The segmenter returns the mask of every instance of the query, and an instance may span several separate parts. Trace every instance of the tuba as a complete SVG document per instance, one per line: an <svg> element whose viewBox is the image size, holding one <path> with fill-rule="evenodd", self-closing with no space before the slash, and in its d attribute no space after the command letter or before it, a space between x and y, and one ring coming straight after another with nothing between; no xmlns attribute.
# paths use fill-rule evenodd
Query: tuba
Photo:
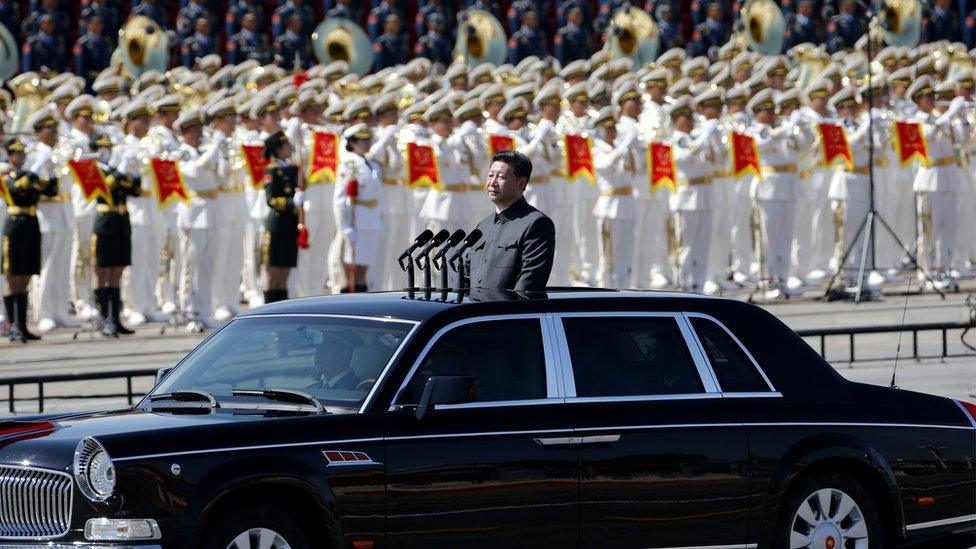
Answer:
<svg viewBox="0 0 976 549"><path fill-rule="evenodd" d="M316 57L321 64L325 65L340 60L347 62L349 72L362 75L368 71L373 61L373 52L371 42L363 29L350 20L342 18L335 18L321 21L312 34L312 45Z"/></svg>
<svg viewBox="0 0 976 549"><path fill-rule="evenodd" d="M922 8L920 0L885 0L878 14L883 39L888 45L904 47L913 47L919 42L921 30Z"/></svg>
<svg viewBox="0 0 976 549"><path fill-rule="evenodd" d="M785 20L780 9L773 0L747 0L741 11L741 17L744 24L744 34L749 47L756 52L766 55L779 55L782 50L785 34Z"/></svg>
<svg viewBox="0 0 976 549"><path fill-rule="evenodd" d="M119 32L118 50L123 66L133 78L137 78L149 70L154 69L162 73L167 69L169 53L169 47L167 35L155 21L144 16L135 16L130 19Z"/></svg>
<svg viewBox="0 0 976 549"><path fill-rule="evenodd" d="M14 37L4 24L0 24L0 80L7 80L18 71L20 50Z"/></svg>
<svg viewBox="0 0 976 549"><path fill-rule="evenodd" d="M800 89L804 89L811 82L824 70L830 65L830 57L820 48L811 43L804 43L793 47L789 52L795 63L798 70L797 85Z"/></svg>
<svg viewBox="0 0 976 549"><path fill-rule="evenodd" d="M617 10L612 16L608 36L607 46L613 58L630 58L635 68L642 67L652 62L656 59L660 43L660 35L658 27L652 18L643 10L630 6L626 6Z"/></svg>
<svg viewBox="0 0 976 549"><path fill-rule="evenodd" d="M507 55L507 42L504 30L498 20L488 12L476 9L470 9L461 12L458 16L459 28L454 53L454 57L463 57L468 67L472 68L484 63L490 63L497 66L504 63Z"/></svg>
<svg viewBox="0 0 976 549"><path fill-rule="evenodd" d="M43 107L45 103L45 98L48 94L41 84L41 77L35 72L27 72L19 75L10 80L10 86L14 91L15 98L12 116L8 131L13 134L19 134L31 131L27 124L28 118L35 112Z"/></svg>

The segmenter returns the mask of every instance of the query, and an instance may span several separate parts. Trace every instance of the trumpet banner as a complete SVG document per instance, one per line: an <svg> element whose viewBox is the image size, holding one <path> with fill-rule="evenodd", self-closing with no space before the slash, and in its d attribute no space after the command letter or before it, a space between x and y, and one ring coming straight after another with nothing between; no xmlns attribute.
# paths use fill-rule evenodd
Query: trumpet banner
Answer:
<svg viewBox="0 0 976 549"><path fill-rule="evenodd" d="M853 159L851 150L843 127L838 125L820 123L818 127L821 137L821 141L823 156L823 166L831 166L838 158L843 159L845 163L849 168L853 168Z"/></svg>
<svg viewBox="0 0 976 549"><path fill-rule="evenodd" d="M918 159L923 166L929 166L929 157L927 144L920 123L899 122L895 122L894 133L895 143L896 149L899 154L900 165L903 167L915 160Z"/></svg>
<svg viewBox="0 0 976 549"><path fill-rule="evenodd" d="M311 151L308 164L308 180L310 184L317 184L322 182L335 183L339 159L339 136L331 132L321 132L315 131L312 135Z"/></svg>
<svg viewBox="0 0 976 549"><path fill-rule="evenodd" d="M263 157L263 145L241 145L241 152L248 170L252 188L259 189L263 189L263 178L265 169L269 163L269 160Z"/></svg>
<svg viewBox="0 0 976 549"><path fill-rule="evenodd" d="M761 171L760 167L758 149L754 139L748 135L736 132L732 132L730 142L730 147L733 164L733 175L736 179L740 178L747 172L752 172L757 178L761 178Z"/></svg>
<svg viewBox="0 0 976 549"><path fill-rule="evenodd" d="M516 150L516 142L514 137L497 134L488 134L487 136L489 152L489 156L491 156L498 152L506 150Z"/></svg>
<svg viewBox="0 0 976 549"><path fill-rule="evenodd" d="M588 137L582 135L566 134L564 138L564 146L566 161L566 171L568 179L572 182L579 177L583 177L592 184L595 184L595 173L594 162L591 143Z"/></svg>
<svg viewBox="0 0 976 549"><path fill-rule="evenodd" d="M648 160L650 179L650 189L656 189L666 185L673 190L675 186L676 172L673 156L672 147L666 144L657 142L651 142L648 147Z"/></svg>
<svg viewBox="0 0 976 549"><path fill-rule="evenodd" d="M150 170L154 180L157 200L159 204L160 208L164 208L174 201L184 201L188 200L188 195L178 165L177 161L152 158L149 163Z"/></svg>
<svg viewBox="0 0 976 549"><path fill-rule="evenodd" d="M86 200L93 201L100 197L111 206L113 203L111 196L104 174L98 166L94 159L83 159L81 160L69 160L67 164L73 175Z"/></svg>
<svg viewBox="0 0 976 549"><path fill-rule="evenodd" d="M407 170L407 184L410 188L421 186L430 186L438 189L442 188L436 152L432 146L415 143L408 143L405 151Z"/></svg>

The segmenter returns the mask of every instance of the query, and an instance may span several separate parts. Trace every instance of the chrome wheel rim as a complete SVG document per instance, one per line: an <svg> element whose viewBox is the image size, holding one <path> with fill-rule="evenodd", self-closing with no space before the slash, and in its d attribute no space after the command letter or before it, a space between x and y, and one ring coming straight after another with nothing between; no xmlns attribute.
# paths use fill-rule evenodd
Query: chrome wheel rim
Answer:
<svg viewBox="0 0 976 549"><path fill-rule="evenodd" d="M793 517L790 533L790 549L867 549L869 544L867 524L860 509L854 499L843 491L833 488L824 488L810 494L802 500Z"/></svg>
<svg viewBox="0 0 976 549"><path fill-rule="evenodd" d="M279 533L267 528L253 528L239 534L228 544L227 549L291 549L289 544Z"/></svg>

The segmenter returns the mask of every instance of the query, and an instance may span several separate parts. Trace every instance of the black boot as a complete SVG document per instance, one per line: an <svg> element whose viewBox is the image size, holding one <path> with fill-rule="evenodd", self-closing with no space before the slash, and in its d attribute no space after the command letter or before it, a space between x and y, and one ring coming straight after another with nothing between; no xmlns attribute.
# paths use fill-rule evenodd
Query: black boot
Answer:
<svg viewBox="0 0 976 549"><path fill-rule="evenodd" d="M368 286L365 284L356 284L355 288L355 292L358 293L366 293L370 290L368 290Z"/></svg>
<svg viewBox="0 0 976 549"><path fill-rule="evenodd" d="M26 342L16 325L17 321L16 305L17 295L3 295L6 319L6 323L3 336L8 337L11 342Z"/></svg>
<svg viewBox="0 0 976 549"><path fill-rule="evenodd" d="M27 328L28 292L17 294L17 312L18 318L16 323L19 330L25 340L37 340L41 339L40 336L31 333Z"/></svg>
<svg viewBox="0 0 976 549"><path fill-rule="evenodd" d="M121 322L120 316L123 305L119 287L111 287L107 289L111 307L111 315L114 323L119 334L128 335L134 334L136 331L126 328Z"/></svg>
<svg viewBox="0 0 976 549"><path fill-rule="evenodd" d="M263 292L264 296L264 303L269 304L278 301L278 290L266 290Z"/></svg>
<svg viewBox="0 0 976 549"><path fill-rule="evenodd" d="M276 300L281 301L288 300L289 298L287 289L279 289L278 292L278 299Z"/></svg>
<svg viewBox="0 0 976 549"><path fill-rule="evenodd" d="M95 300L100 313L99 330L102 335L108 337L118 337L118 331L111 314L110 307L110 297L108 292L108 288L97 288L94 290Z"/></svg>

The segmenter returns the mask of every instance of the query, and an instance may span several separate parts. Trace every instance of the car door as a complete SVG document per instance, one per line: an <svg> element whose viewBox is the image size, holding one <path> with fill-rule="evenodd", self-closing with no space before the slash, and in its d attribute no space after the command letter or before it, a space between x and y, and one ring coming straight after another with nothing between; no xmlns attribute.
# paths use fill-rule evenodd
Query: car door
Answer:
<svg viewBox="0 0 976 549"><path fill-rule="evenodd" d="M580 547L656 547L735 546L747 544L749 508L749 472L747 438L720 391L686 318L681 314L601 313L554 315L556 335L562 339L560 361L564 369L567 415L577 428L580 445Z"/></svg>
<svg viewBox="0 0 976 549"><path fill-rule="evenodd" d="M558 382L547 318L543 315L520 315L460 321L444 328L426 345L394 400L394 409L401 405L407 409L390 411L393 419L387 442L387 540L391 547L495 547L528 546L574 547L578 538L578 449L570 445L547 446L544 440L573 434L564 416L565 405L558 396ZM409 410L417 401L430 375L455 375L474 376L479 391L475 402L438 406L419 421Z"/></svg>

